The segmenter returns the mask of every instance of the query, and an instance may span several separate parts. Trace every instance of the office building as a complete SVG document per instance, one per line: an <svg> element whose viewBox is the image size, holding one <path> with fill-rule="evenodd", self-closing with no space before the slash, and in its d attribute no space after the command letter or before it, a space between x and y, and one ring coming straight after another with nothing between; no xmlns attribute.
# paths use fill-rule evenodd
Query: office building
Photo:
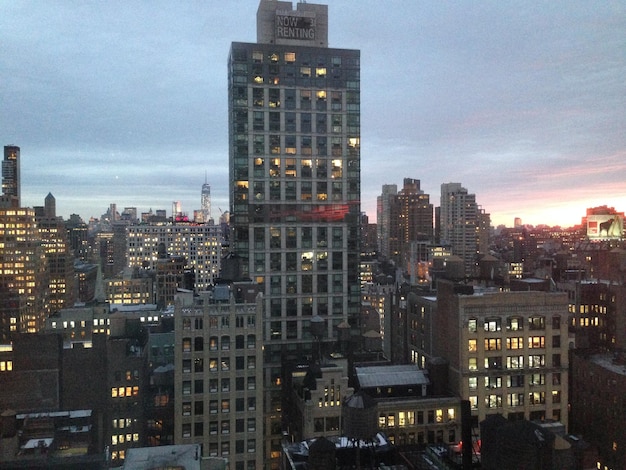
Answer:
<svg viewBox="0 0 626 470"><path fill-rule="evenodd" d="M47 261L41 237L35 221L35 213L33 209L20 207L20 148L15 146L5 146L2 164L2 196L0 200L0 342L10 341L18 333L33 333L39 331L49 313L49 293Z"/></svg>
<svg viewBox="0 0 626 470"><path fill-rule="evenodd" d="M196 291L207 290L219 276L221 253L222 246L219 227L211 225L178 224L170 225L138 225L126 227L127 244L126 249L129 268L144 268L156 271L160 260L170 257L185 257L185 268L193 273L193 284Z"/></svg>
<svg viewBox="0 0 626 470"><path fill-rule="evenodd" d="M570 403L571 409L571 425L572 431L583 436L583 438L597 447L599 455L597 468L626 468L626 428L623 423L623 418L626 411L626 358L623 353L615 354L579 350L572 353L572 375L577 379L572 381L572 387Z"/></svg>
<svg viewBox="0 0 626 470"><path fill-rule="evenodd" d="M74 265L75 279L75 286L74 284L76 302L81 303L86 303L95 299L96 291L96 285L98 281L99 273L99 265L94 264L90 264L76 260Z"/></svg>
<svg viewBox="0 0 626 470"><path fill-rule="evenodd" d="M175 307L175 419L174 442L178 444L202 444L203 456L227 458L232 469L249 470L263 468L263 447L262 326L262 295L256 295L257 287L249 284L243 287L245 293L240 298L226 285L217 286L211 296L205 295L194 298L190 292L177 295Z"/></svg>
<svg viewBox="0 0 626 470"><path fill-rule="evenodd" d="M575 344L577 348L596 350L623 350L626 346L626 286L620 283L597 279L595 280L562 281L557 283L557 289L568 294L570 309L569 326L575 337Z"/></svg>
<svg viewBox="0 0 626 470"><path fill-rule="evenodd" d="M359 391L364 392L377 403L378 413L378 429L385 433L391 442L399 446L432 444L437 443L455 444L461 439L461 400L457 397L432 394L431 381L427 372L412 364L408 365L389 365L356 367L356 375Z"/></svg>
<svg viewBox="0 0 626 470"><path fill-rule="evenodd" d="M469 193L467 189L462 187L460 183L443 183L441 187L440 212L440 238L441 244L450 246L453 254L460 257L464 262L467 276L474 276L479 253L485 253L488 246L489 228L490 224L489 217L477 203L475 195Z"/></svg>
<svg viewBox="0 0 626 470"><path fill-rule="evenodd" d="M438 282L436 301L431 297L411 299L413 314L408 321L416 324L412 329L417 334L408 340L418 344L411 347L417 363L427 363L435 358L443 358L449 362L449 387L451 392L470 402L474 427L488 415L498 413L509 419L548 420L558 421L568 427L568 302L566 293L534 291L529 290L501 292L496 289L481 289L466 285L459 285L443 279Z"/></svg>
<svg viewBox="0 0 626 470"><path fill-rule="evenodd" d="M63 219L56 216L56 202L54 197L50 192L45 199L45 205L41 207L35 207L35 218L46 255L49 277L49 292L50 312L53 313L59 310L73 305L75 297L74 280L74 257L69 245L68 234Z"/></svg>
<svg viewBox="0 0 626 470"><path fill-rule="evenodd" d="M337 325L346 322L357 336L360 305L359 265L360 168L360 54L358 50L328 48L328 6L301 2L293 9L292 2L261 0L257 13L257 43L234 42L231 47L228 66L229 82L229 145L231 250L242 262L242 277L251 279L260 285L265 295L265 351L268 422L267 454L279 456L283 422L290 419L281 412L280 383L288 374L282 366L307 359L312 353L311 317L318 315L325 321L324 343L337 339Z"/></svg>
<svg viewBox="0 0 626 470"><path fill-rule="evenodd" d="M307 369L302 369L296 374L292 383L293 387L290 393L290 401L288 406L293 409L290 412L291 419L289 432L296 441L335 436L340 436L344 427L342 423L342 402L353 394L353 388L348 385L348 359L340 354L336 354L331 357L326 358Z"/></svg>
<svg viewBox="0 0 626 470"><path fill-rule="evenodd" d="M155 280L153 275L137 268L133 269L127 268L120 274L103 280L105 296L106 301L117 308L121 305L131 305L154 304L156 300L155 291ZM163 304L162 307L168 306Z"/></svg>
<svg viewBox="0 0 626 470"><path fill-rule="evenodd" d="M84 222L78 214L71 214L69 219L65 223L71 250L74 258L85 262L91 259L93 248L90 246L88 226Z"/></svg>
<svg viewBox="0 0 626 470"><path fill-rule="evenodd" d="M9 341L14 333L34 333L42 329L45 320L49 313L49 280L46 256L42 240L35 221L35 213L33 209L16 207L0 207L0 341Z"/></svg>

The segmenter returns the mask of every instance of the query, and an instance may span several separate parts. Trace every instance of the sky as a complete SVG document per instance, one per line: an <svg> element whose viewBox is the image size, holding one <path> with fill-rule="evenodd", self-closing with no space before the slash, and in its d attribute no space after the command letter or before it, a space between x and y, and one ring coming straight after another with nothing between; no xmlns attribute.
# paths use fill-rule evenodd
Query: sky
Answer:
<svg viewBox="0 0 626 470"><path fill-rule="evenodd" d="M596 0L516 1L318 0L329 5L329 47L361 49L361 165L362 209L376 222L376 199L385 183L402 186L404 178L417 178L433 204L438 206L441 183L461 182L491 216L492 224L511 226L516 216L524 223L570 226L580 223L587 207L606 205L625 212L626 206L626 0ZM21 146L22 206L41 206L48 192L56 197L57 215L79 214L84 220L104 214L111 203L141 211L164 209L170 214L173 200L191 215L200 207L200 189L205 180L211 185L213 217L228 209L227 60L231 42L256 42L256 0L140 1L139 0L0 1L0 139L3 145Z"/></svg>

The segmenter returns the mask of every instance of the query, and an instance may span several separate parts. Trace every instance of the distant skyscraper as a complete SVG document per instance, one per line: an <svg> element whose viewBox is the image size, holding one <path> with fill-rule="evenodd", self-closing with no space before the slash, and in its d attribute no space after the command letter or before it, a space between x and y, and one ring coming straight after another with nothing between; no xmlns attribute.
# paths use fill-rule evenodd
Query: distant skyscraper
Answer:
<svg viewBox="0 0 626 470"><path fill-rule="evenodd" d="M49 292L50 312L54 313L64 308L71 307L74 302L74 257L68 240L68 231L62 218L56 216L56 200L50 192L45 199L45 204L43 208L35 208L35 217L44 250L46 255L49 277Z"/></svg>
<svg viewBox="0 0 626 470"><path fill-rule="evenodd" d="M328 48L328 6L299 2L295 11L291 1L260 0L257 15L257 43L232 43L229 60L229 156L232 251L242 262L242 273L262 286L265 305L265 383L274 387L266 397L267 455L280 448L282 423L289 419L281 410L280 386L292 376L286 364L304 360L314 351L310 320L319 314L324 323L323 341L335 341L339 324L349 324L355 334L360 334L358 321L360 309L359 258L360 180L360 51Z"/></svg>
<svg viewBox="0 0 626 470"><path fill-rule="evenodd" d="M173 201L172 204L172 219L173 221L177 219L177 217L183 216L182 215L182 205L180 201Z"/></svg>
<svg viewBox="0 0 626 470"><path fill-rule="evenodd" d="M21 203L20 178L20 148L17 146L4 146L4 159L2 163L2 191L3 195L16 198L15 206L19 207Z"/></svg>
<svg viewBox="0 0 626 470"><path fill-rule="evenodd" d="M390 220L392 200L397 194L397 185L393 184L386 184L382 186L382 194L377 197L377 219L378 247L379 251L382 256L388 259L390 258L390 243L389 245L391 224Z"/></svg>
<svg viewBox="0 0 626 470"><path fill-rule="evenodd" d="M201 210L203 214L204 218L204 223L208 223L211 218L211 191L210 184L207 182L205 174L205 181L202 186L201 195Z"/></svg>
<svg viewBox="0 0 626 470"><path fill-rule="evenodd" d="M415 242L421 242L425 243L432 242L433 234L433 206L430 202L429 197L420 187L420 180L405 178L403 187L400 192L396 192L396 185L383 185L383 194L378 197L378 205L379 229L381 252L388 258L404 264L408 261L410 253Z"/></svg>
<svg viewBox="0 0 626 470"><path fill-rule="evenodd" d="M489 217L477 203L474 194L469 194L467 189L462 187L460 183L445 183L441 185L440 216L441 244L450 246L453 254L464 260L467 275L473 274L477 262L479 252L486 250L488 237Z"/></svg>

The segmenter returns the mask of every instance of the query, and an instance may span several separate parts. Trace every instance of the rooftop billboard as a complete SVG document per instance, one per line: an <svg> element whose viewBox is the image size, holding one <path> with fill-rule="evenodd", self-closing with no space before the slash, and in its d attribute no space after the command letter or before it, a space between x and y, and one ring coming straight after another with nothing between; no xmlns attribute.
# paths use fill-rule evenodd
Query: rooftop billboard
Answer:
<svg viewBox="0 0 626 470"><path fill-rule="evenodd" d="M622 215L608 214L604 214L602 215L589 215L587 218L587 237L590 239L619 239L623 238L624 224L624 219Z"/></svg>

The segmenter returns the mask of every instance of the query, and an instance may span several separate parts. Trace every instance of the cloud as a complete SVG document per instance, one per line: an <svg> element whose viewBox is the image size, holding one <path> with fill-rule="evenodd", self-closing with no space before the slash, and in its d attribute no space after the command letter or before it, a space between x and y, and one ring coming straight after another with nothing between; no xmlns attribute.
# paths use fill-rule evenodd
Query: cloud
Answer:
<svg viewBox="0 0 626 470"><path fill-rule="evenodd" d="M496 220L510 223L513 212L532 223L542 222L529 214L538 214L556 220L564 202L577 205L580 215L591 202L605 199L607 204L623 203L626 192L619 184L626 176L622 162L626 146L626 56L626 7L622 2L534 1L523 4L499 1L453 2L362 1L336 0L329 2L330 46L361 49L362 173L362 206L374 219L376 198L383 184L401 184L405 177L418 178L436 204L441 182L460 181ZM0 135L4 143L22 146L23 202L36 206L52 190L60 213L80 212L85 218L103 213L110 202L156 208L180 199L189 212L197 207L205 172L214 186L213 197L224 211L228 205L227 90L227 58L231 41L255 42L257 0L222 2L117 2L47 3L25 1L0 3L3 38Z"/></svg>

